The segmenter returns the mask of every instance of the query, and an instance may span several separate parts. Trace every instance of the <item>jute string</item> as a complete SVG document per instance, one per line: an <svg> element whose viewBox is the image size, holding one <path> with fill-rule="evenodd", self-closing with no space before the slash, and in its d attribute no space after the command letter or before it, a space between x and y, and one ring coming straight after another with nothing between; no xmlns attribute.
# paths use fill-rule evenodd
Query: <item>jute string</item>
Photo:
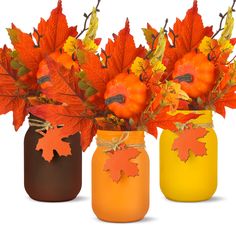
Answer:
<svg viewBox="0 0 236 236"><path fill-rule="evenodd" d="M115 137L111 139L111 141L103 139L98 137L97 140L97 146L100 147L104 147L106 148L105 152L114 151L119 150L121 144L125 143L125 142L129 137L129 132L123 132L121 136L119 137ZM145 148L145 145L142 143L136 144L129 144L125 146L128 148Z"/></svg>

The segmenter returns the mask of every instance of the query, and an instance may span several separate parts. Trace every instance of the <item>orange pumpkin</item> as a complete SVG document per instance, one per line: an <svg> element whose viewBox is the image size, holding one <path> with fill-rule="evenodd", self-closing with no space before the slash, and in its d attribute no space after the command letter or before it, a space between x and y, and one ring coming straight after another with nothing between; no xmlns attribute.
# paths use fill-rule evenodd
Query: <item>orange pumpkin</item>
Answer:
<svg viewBox="0 0 236 236"><path fill-rule="evenodd" d="M209 61L207 57L200 53L190 52L182 58L176 62L173 74L173 79L181 84L181 88L192 98L196 98L205 94L209 92L213 88L215 81L215 67L213 63Z"/></svg>
<svg viewBox="0 0 236 236"><path fill-rule="evenodd" d="M47 62L45 59L40 62L39 67L37 72L37 76L38 82L41 86L42 88L46 88L51 85L49 78L49 69L47 63ZM70 69L73 65L75 69L78 69L78 65L77 62L73 61L72 57L70 56L66 53L55 52L51 54L48 56L58 63L62 64L65 68Z"/></svg>
<svg viewBox="0 0 236 236"><path fill-rule="evenodd" d="M125 73L121 73L108 83L107 86L104 97L105 99L105 103L112 112L117 116L121 118L130 118L135 116L141 113L145 107L146 103L147 92L147 88L145 84L141 82L139 78L132 74Z"/></svg>

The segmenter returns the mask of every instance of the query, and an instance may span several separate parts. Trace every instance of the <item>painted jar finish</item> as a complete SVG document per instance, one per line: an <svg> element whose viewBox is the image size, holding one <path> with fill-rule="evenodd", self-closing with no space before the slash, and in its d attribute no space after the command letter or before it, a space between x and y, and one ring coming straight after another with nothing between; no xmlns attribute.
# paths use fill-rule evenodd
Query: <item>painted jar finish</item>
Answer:
<svg viewBox="0 0 236 236"><path fill-rule="evenodd" d="M34 131L37 129L34 127L30 127L27 132L25 136L24 145L24 181L25 189L28 194L32 199L40 201L51 202L58 202L71 200L75 198L80 191L82 183L82 151L80 145L80 134L76 134L65 139L70 143L72 155L68 157L60 157L55 151L54 154L55 154L53 159L50 163L44 160L42 156L42 151L36 151L35 148L38 142L38 139L42 137L41 135Z"/></svg>
<svg viewBox="0 0 236 236"><path fill-rule="evenodd" d="M207 130L208 132L205 137L198 140L205 143L206 143L207 154L204 156L196 156L191 152L190 157L186 162L180 160L177 151L172 151L172 145L177 135L171 131L165 130L162 133L160 139L160 186L162 191L166 198L176 201L191 202L202 201L210 199L216 191L217 185L217 137L212 127L212 112L207 110L203 111L196 111L203 115L196 119L191 121L193 123L200 126L208 126ZM188 114L194 111L179 111L177 113Z"/></svg>
<svg viewBox="0 0 236 236"><path fill-rule="evenodd" d="M139 145L138 151L140 152L136 159L130 161L138 164L137 165L139 170L138 176L132 177L128 177L123 173L119 183L113 181L108 172L104 170L104 166L107 159L110 158L105 152L107 148L102 146L98 146L93 156L92 163L92 204L93 210L97 217L103 221L116 222L131 222L143 219L147 212L149 207L149 158L145 150L144 143L144 132L140 131L127 132L129 137L123 142L127 145ZM99 130L97 134L97 138L110 142L117 140L123 135L124 131L101 131Z"/></svg>

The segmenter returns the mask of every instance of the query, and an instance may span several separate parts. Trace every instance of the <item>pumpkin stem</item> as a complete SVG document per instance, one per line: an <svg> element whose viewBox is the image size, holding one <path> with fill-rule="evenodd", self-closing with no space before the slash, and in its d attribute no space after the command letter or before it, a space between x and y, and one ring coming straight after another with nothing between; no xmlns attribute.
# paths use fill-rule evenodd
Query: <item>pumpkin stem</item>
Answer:
<svg viewBox="0 0 236 236"><path fill-rule="evenodd" d="M174 78L174 80L177 80L179 82L185 82L189 83L193 82L193 76L190 74L184 74L186 75L182 75Z"/></svg>
<svg viewBox="0 0 236 236"><path fill-rule="evenodd" d="M125 103L125 98L122 94L118 94L118 95L113 96L106 99L105 102L106 105L109 105L116 102L119 103Z"/></svg>

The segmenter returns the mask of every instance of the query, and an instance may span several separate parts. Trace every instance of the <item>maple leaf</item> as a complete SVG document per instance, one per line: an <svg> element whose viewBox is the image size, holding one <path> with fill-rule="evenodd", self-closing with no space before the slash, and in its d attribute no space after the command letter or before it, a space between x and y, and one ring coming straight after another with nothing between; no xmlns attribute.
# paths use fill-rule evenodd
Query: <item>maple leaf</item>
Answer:
<svg viewBox="0 0 236 236"><path fill-rule="evenodd" d="M147 28L144 28L142 29L146 40L148 45L149 45L150 48L153 48L151 47L156 48L157 46L158 40L155 40L154 42L154 40L158 35L159 34L157 30L152 27L148 22L147 24Z"/></svg>
<svg viewBox="0 0 236 236"><path fill-rule="evenodd" d="M167 76L168 76L173 72L175 62L187 53L197 48L202 40L206 36L211 37L213 34L212 27L204 27L201 15L199 15L197 2L198 1L194 0L192 8L188 10L185 17L182 21L177 18L172 31L170 28L169 37L172 40L168 40L163 61L164 65L166 66L168 71Z"/></svg>
<svg viewBox="0 0 236 236"><path fill-rule="evenodd" d="M54 126L63 124L64 128L63 132L65 136L69 136L75 134L79 132L81 133L81 145L84 152L92 141L93 138L96 133L96 127L93 121L93 114L90 110L82 108L79 103L77 106L76 104L67 106L48 104L43 105L35 106L29 109L29 112L40 118L48 121Z"/></svg>
<svg viewBox="0 0 236 236"><path fill-rule="evenodd" d="M198 1L194 0L193 5L193 7L187 11L185 18L181 21L182 20L177 19L173 29L175 34L179 36L176 39L176 47L178 56L181 57L185 54L193 50L198 47L199 44L204 37L204 36L208 36L211 37L213 33L212 28L213 27L204 27L203 24L201 15L199 15L197 2ZM170 36L173 40L173 36L171 33Z"/></svg>
<svg viewBox="0 0 236 236"><path fill-rule="evenodd" d="M145 49L141 45L137 48L136 48L133 37L130 33L129 20L128 22L128 18L125 25L125 28L121 30L117 36L113 34L114 38L113 42L110 38L107 45L106 46L105 52L109 57L109 59L107 65L108 68L107 71L109 79L115 78L114 77L118 74L127 71L133 63L136 57L144 57L145 53Z"/></svg>
<svg viewBox="0 0 236 236"><path fill-rule="evenodd" d="M11 57L10 55L12 51L5 46L4 45L3 49L0 49L0 105L1 103L0 110L0 114L5 114L9 112L9 111L13 111L13 125L15 126L15 130L17 131L24 121L26 114L27 116L26 105L27 107L26 101L23 97L27 94L26 93L23 89L17 86L17 81L18 77L16 72L10 67Z"/></svg>
<svg viewBox="0 0 236 236"><path fill-rule="evenodd" d="M85 109L85 105L84 105L82 100L80 97L80 91L78 87L78 84L79 78L75 76L75 74L73 68L71 70L67 69L62 65L54 61L49 57L45 60L47 60L47 64L49 71L48 79L49 79L51 86L49 86L45 89L42 90L43 92L47 97L59 102L69 105L71 105L75 104L81 107L81 110Z"/></svg>
<svg viewBox="0 0 236 236"><path fill-rule="evenodd" d="M172 131L176 131L178 130L176 124L177 123L182 123L184 124L189 121L189 120L198 118L201 115L199 114L193 114L195 113L185 115L183 114L171 115L166 112L168 111L167 109L163 109L161 112L151 119L150 118L146 124L145 124L147 128L147 132L154 136L155 137L157 136L157 132L155 128L159 127L163 129L167 129Z"/></svg>
<svg viewBox="0 0 236 236"><path fill-rule="evenodd" d="M134 61L131 67L131 71L137 76L139 76L146 70L148 66L148 62L143 59L144 58L137 57Z"/></svg>
<svg viewBox="0 0 236 236"><path fill-rule="evenodd" d="M67 142L62 141L62 138L65 138L65 135L62 130L64 129L55 127L53 129L49 129L46 133L40 132L43 136L44 137L40 138L36 147L37 152L38 151L42 150L42 156L46 161L51 162L52 158L53 160L54 155L53 151L56 150L59 156L64 156L66 157L71 155L71 148L69 143Z"/></svg>
<svg viewBox="0 0 236 236"><path fill-rule="evenodd" d="M36 30L35 28L33 35L29 34L23 32L19 29L13 24L11 29L8 29L8 33L10 37L12 43L18 54L20 60L28 69L34 73L37 72L40 61L43 60L46 55L48 55L63 46L64 43L69 36L76 36L77 34L76 27L68 27L65 15L62 14L62 4L60 0L58 0L58 6L51 13L51 15L47 21L42 18ZM37 43L34 42L33 37Z"/></svg>
<svg viewBox="0 0 236 236"><path fill-rule="evenodd" d="M178 155L181 160L186 162L189 158L191 154L190 151L196 156L202 156L206 155L207 151L206 147L204 142L200 142L198 139L206 136L208 132L205 128L200 127L194 128L190 125L189 127L185 129L180 133L179 133L177 138L174 140L172 148L173 151L178 151Z"/></svg>
<svg viewBox="0 0 236 236"><path fill-rule="evenodd" d="M108 78L107 78L105 69L102 68L102 64L98 56L90 52L84 52L85 58L85 60L81 67L85 74L85 79L86 83L96 90L98 92L102 94L105 92L106 86L108 82Z"/></svg>
<svg viewBox="0 0 236 236"><path fill-rule="evenodd" d="M122 148L112 152L106 152L108 153L106 154L110 156L110 158L106 160L106 162L104 166L104 171L108 171L112 180L118 183L122 177L122 173L129 177L133 177L138 176L139 171L136 163L131 162L130 160L134 159L138 158L137 157L140 153L137 149L133 148L129 148L121 147Z"/></svg>

